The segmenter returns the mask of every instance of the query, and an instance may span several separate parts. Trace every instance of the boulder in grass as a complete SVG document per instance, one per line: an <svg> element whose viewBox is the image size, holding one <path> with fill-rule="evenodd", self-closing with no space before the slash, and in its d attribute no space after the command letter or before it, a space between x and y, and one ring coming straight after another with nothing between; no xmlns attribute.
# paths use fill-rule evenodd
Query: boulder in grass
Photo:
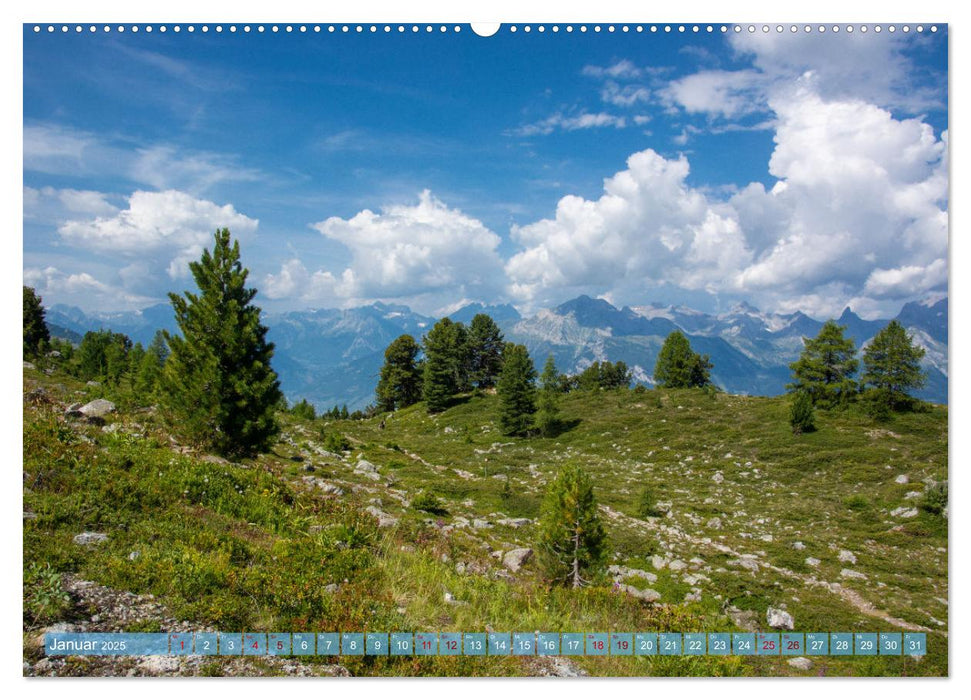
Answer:
<svg viewBox="0 0 971 700"><path fill-rule="evenodd" d="M530 548L518 548L505 553L502 560L504 565L513 572L519 571L533 556L533 550Z"/></svg>
<svg viewBox="0 0 971 700"><path fill-rule="evenodd" d="M104 533L92 532L82 532L74 537L73 540L76 544L84 546L100 544L108 540L108 535Z"/></svg>
<svg viewBox="0 0 971 700"><path fill-rule="evenodd" d="M107 415L114 412L116 408L115 404L105 399L96 399L77 409L79 413L90 418L103 418Z"/></svg>
<svg viewBox="0 0 971 700"><path fill-rule="evenodd" d="M768 626L774 629L794 630L794 620L791 614L779 608L769 607L766 613L766 619Z"/></svg>

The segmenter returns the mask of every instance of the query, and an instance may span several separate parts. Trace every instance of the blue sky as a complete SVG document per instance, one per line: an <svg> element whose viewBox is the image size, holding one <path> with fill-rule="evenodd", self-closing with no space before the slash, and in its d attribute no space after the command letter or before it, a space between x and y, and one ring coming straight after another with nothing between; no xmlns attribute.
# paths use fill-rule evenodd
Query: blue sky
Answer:
<svg viewBox="0 0 971 700"><path fill-rule="evenodd" d="M274 310L357 305L380 299L435 314L468 301L511 302L527 312L587 292L619 304L676 303L714 311L743 299L768 311L802 310L818 316L837 314L846 304L867 316L895 313L905 301L941 294L947 289L947 31L933 32L778 33L656 32L536 31L477 37L465 25L462 32L335 32L158 32L24 31L24 278L49 302L102 311L144 307L191 286L187 268L218 226L228 226L242 241L244 259L265 308Z"/></svg>

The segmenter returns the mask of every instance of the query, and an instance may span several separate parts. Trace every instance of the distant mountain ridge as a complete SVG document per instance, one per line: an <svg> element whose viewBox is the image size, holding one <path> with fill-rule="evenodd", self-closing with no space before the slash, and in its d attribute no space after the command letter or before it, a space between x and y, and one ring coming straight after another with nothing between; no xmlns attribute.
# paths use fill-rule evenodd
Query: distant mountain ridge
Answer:
<svg viewBox="0 0 971 700"><path fill-rule="evenodd" d="M596 361L624 361L633 369L635 381L652 386L654 362L665 337L676 328L684 331L696 351L711 355L713 382L731 393L770 395L782 394L791 377L788 365L798 357L803 347L802 338L815 336L824 323L798 311L788 314L767 314L744 302L721 314L710 314L678 306L651 305L617 308L605 300L582 296L524 318L510 305L469 304L448 315L453 320L468 323L478 312L492 315L508 340L526 345L537 366L551 353L561 372L576 373ZM307 399L320 408L346 403L352 410L372 403L385 348L393 339L406 332L419 340L438 319L413 312L406 306L378 303L349 309L321 309L264 315L269 339L277 345L273 363L289 400ZM926 351L924 367L928 374L927 386L917 395L933 402L947 403L948 343L948 298L906 303L896 317ZM111 328L147 345L158 328L175 331L174 315L169 304L159 304L137 312L89 315L73 306L54 305L47 310L47 322L59 332L82 335L89 330ZM864 320L847 307L837 320L861 350L889 320Z"/></svg>

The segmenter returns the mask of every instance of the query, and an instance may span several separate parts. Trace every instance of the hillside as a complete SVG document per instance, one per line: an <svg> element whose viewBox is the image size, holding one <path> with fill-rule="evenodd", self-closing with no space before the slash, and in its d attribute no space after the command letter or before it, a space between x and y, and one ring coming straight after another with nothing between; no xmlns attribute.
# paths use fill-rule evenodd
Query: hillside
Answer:
<svg viewBox="0 0 971 700"><path fill-rule="evenodd" d="M236 464L177 445L166 433L156 412L62 375L24 370L24 661L26 674L383 675L946 675L948 671L948 520L918 508L926 483L947 479L948 409L939 405L877 425L858 412L819 413L817 433L795 436L789 431L786 400L663 390L572 393L561 404L566 430L554 438L504 439L494 427L495 396L463 396L445 413L430 418L420 405L365 421L298 421L284 414L284 430L272 453ZM224 630L271 631L722 631L766 629L768 607L787 610L799 631L927 631L927 657L818 657L803 671L778 658L749 657L397 658L221 659L43 659L34 639L48 625L93 631ZM578 463L591 473L611 541L611 570L590 587L577 591L544 588L531 561L515 551L531 547L544 485L564 463ZM114 400L119 409L95 421L66 415L67 406L104 397ZM637 499L644 486L655 492L664 517L637 518ZM414 508L423 493L439 503L433 514ZM348 450L335 453L337 435L346 438Z"/></svg>

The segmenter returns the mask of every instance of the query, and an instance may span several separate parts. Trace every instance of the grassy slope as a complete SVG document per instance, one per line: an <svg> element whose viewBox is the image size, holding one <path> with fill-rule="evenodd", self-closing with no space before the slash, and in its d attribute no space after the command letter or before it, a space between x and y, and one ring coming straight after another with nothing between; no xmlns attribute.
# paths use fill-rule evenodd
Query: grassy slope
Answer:
<svg viewBox="0 0 971 700"><path fill-rule="evenodd" d="M784 400L670 391L620 392L568 395L561 409L570 428L554 439L505 439L494 429L494 396L465 397L442 415L430 418L419 405L380 420L309 424L289 417L274 453L242 464L222 463L175 451L154 413L123 409L106 429L62 420L62 409L39 400L24 401L24 508L38 516L24 522L25 567L43 561L111 587L158 595L175 614L204 628L225 630L526 631L738 630L728 612L751 610L762 627L767 606L785 604L800 631L880 631L901 629L875 614L931 629L927 659L818 658L811 675L946 675L947 576L947 522L925 513L904 521L889 515L924 478L947 478L947 413L941 406L878 426L857 413L819 414L816 434L792 436ZM627 581L662 593L662 605L647 606L613 590L609 578L579 592L545 589L530 565L512 576L491 553L531 544L534 526L514 527L496 522L506 517L536 518L545 483L565 461L579 463L592 473L611 537L614 562L656 573L657 582ZM781 659L671 658L577 658L575 663L594 675L796 675ZM345 659L352 673L382 675L514 675L532 673L533 664L516 659ZM65 402L95 397L102 390L76 385L69 378L26 372L28 384L44 383L55 399ZM646 485L671 509L667 518L636 519L636 498ZM441 499L449 513L435 517L406 505L423 490ZM338 456L322 451L326 434L336 430L348 437L353 450ZM84 529L109 533L107 544L85 548L71 542ZM653 554L688 563L684 572L652 567ZM868 614L833 585L840 582L878 609ZM353 470L361 457L377 465L381 477L375 481ZM367 505L400 519L395 527L379 528ZM340 486L344 496L327 495L308 478ZM739 555L755 555L758 572L738 567ZM844 548L856 554L857 564L839 562L836 554ZM840 578L845 567L865 574L866 581ZM467 526L455 518L482 519L487 527ZM809 555L821 561L815 569L804 563ZM682 602L696 588L701 600ZM446 590L462 604L446 603ZM894 483L905 472L911 484Z"/></svg>

